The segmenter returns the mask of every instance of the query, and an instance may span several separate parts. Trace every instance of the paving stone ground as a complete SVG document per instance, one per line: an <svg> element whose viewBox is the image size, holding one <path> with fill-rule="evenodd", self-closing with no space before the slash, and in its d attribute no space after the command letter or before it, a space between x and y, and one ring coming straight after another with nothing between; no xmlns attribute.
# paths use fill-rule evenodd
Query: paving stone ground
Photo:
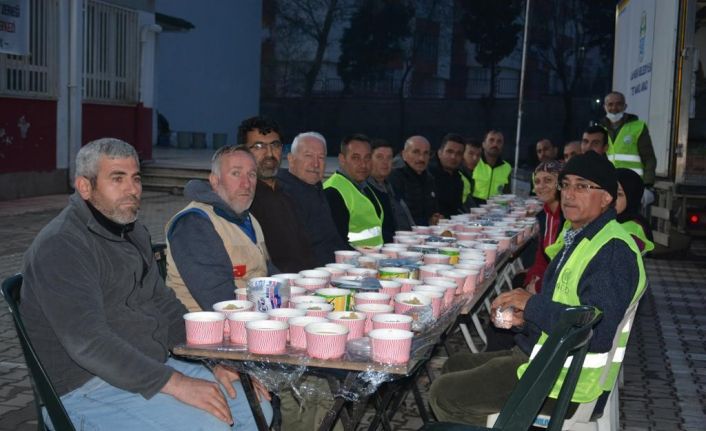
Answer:
<svg viewBox="0 0 706 431"><path fill-rule="evenodd" d="M647 259L646 264L650 285L638 311L624 364L624 384L620 391L621 429L628 431L706 430L706 312L706 265L704 241L697 241L692 248L692 253L683 260L661 260ZM0 430L36 430L36 413L26 368L5 303L0 305ZM68 196L60 195L4 202L0 202L0 236L2 243L0 250L0 280L21 269L22 254L38 231L65 206ZM163 226L167 219L186 204L184 197L151 192L144 195L140 218L148 227L156 243L164 240ZM393 430L417 430L422 425L411 395L396 412L392 422ZM443 356L433 361L437 369L443 362ZM428 381L422 381L422 391L428 387Z"/></svg>

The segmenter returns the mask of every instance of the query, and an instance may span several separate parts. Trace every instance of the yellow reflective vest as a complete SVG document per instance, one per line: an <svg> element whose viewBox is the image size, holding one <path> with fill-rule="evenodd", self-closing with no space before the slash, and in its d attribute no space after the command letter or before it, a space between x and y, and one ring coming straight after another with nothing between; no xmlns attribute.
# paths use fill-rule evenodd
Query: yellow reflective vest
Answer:
<svg viewBox="0 0 706 431"><path fill-rule="evenodd" d="M324 189L330 188L334 188L340 193L349 212L348 241L352 246L377 246L383 244L382 225L384 214L382 206L378 200L377 202L381 212L378 217L375 207L368 197L361 192L359 188L343 175L337 172L328 179L323 184ZM371 191L371 195L377 200L375 193Z"/></svg>
<svg viewBox="0 0 706 431"><path fill-rule="evenodd" d="M504 188L509 182L512 169L511 165L505 161L493 168L481 158L473 171L474 188L471 194L476 198L486 200L491 197L502 194Z"/></svg>
<svg viewBox="0 0 706 431"><path fill-rule="evenodd" d="M627 168L633 170L642 177L644 176L644 166L640 157L638 149L638 140L646 126L645 122L641 120L635 120L623 124L615 138L611 139L608 133L609 142L606 154L616 168Z"/></svg>

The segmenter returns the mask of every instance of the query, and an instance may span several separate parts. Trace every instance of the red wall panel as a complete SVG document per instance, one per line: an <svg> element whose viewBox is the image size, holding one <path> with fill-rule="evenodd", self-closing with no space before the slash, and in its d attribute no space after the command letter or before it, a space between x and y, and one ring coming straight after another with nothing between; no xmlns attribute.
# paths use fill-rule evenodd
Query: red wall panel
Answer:
<svg viewBox="0 0 706 431"><path fill-rule="evenodd" d="M28 172L33 171L54 171L56 167L56 116L57 102L53 101L0 97L0 173ZM23 138L21 130L24 126L26 134Z"/></svg>
<svg viewBox="0 0 706 431"><path fill-rule="evenodd" d="M141 104L134 106L119 106L84 103L82 107L83 112L82 123L82 138L83 144L102 137L113 137L126 141L134 146L142 160L149 160L152 156L152 142L151 138L152 130L152 108L146 108Z"/></svg>

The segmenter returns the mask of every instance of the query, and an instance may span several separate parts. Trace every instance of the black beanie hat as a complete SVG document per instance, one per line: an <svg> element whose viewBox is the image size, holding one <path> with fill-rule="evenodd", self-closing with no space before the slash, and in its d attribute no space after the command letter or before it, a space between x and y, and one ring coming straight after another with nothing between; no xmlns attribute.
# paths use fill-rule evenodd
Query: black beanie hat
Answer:
<svg viewBox="0 0 706 431"><path fill-rule="evenodd" d="M572 157L566 164L559 175L559 182L567 175L575 175L595 183L610 194L615 202L617 195L617 179L616 170L612 164L605 155L600 155L592 150L585 153Z"/></svg>

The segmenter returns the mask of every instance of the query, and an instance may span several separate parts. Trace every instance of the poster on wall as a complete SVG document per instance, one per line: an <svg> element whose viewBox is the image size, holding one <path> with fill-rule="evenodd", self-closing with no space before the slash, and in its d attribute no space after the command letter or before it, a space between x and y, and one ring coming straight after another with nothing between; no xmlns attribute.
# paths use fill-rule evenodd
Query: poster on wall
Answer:
<svg viewBox="0 0 706 431"><path fill-rule="evenodd" d="M29 0L0 0L0 53L5 53L19 55L25 55L29 54L29 28L30 24L29 13Z"/></svg>

